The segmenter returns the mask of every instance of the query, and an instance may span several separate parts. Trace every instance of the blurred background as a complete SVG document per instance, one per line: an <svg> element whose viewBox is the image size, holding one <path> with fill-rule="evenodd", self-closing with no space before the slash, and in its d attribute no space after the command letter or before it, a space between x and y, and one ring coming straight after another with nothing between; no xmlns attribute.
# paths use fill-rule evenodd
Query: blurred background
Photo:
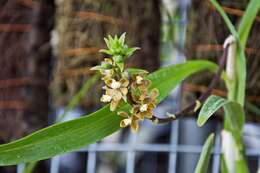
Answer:
<svg viewBox="0 0 260 173"><path fill-rule="evenodd" d="M127 42L129 46L137 46L142 48L127 62L127 66L143 68L151 72L163 66L182 62L192 59L205 59L217 62L222 52L222 45L229 32L220 16L207 0L69 0L0 0L0 143L6 143L24 136L34 131L60 121L65 121L73 119L94 111L102 106L99 100L101 93L101 84L89 69L100 62L104 57L97 51L105 46L103 38L108 35L127 33ZM210 132L216 132L216 139L209 170L210 173L219 173L220 157L220 139L221 117L215 118L202 128L198 128L194 117L188 115L184 118L167 125L155 126L148 121L143 123L139 133L135 134L131 133L129 129L122 130L95 144L88 146L77 152L63 155L37 163L34 173L146 173L192 173L196 165L203 143ZM256 172L260 166L260 125L260 63L260 13L256 19L246 48L248 72L246 109L248 122L244 130L244 138L247 148L248 161L252 172ZM181 85L155 110L158 115L164 116L166 112L173 112L193 101L202 93L206 91L212 75L208 73L202 73L188 79ZM221 0L220 3L233 22L237 24L245 9L249 0ZM24 164L16 166L0 167L0 173L22 173ZM227 95L222 83L213 92L221 96Z"/></svg>

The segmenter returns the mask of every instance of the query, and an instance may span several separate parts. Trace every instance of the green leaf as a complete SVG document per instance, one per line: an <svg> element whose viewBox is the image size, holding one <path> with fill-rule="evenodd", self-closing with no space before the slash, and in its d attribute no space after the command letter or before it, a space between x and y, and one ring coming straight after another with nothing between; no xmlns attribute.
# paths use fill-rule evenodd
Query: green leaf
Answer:
<svg viewBox="0 0 260 173"><path fill-rule="evenodd" d="M228 124L231 129L229 129L235 133L237 132L238 133L242 131L245 119L244 112L244 111L240 104L236 102L230 101L226 99L219 97L220 96L211 95L205 102L200 111L197 122L198 126L203 126L206 122L216 111L222 107L224 107L225 112L227 113L225 118L226 118Z"/></svg>
<svg viewBox="0 0 260 173"><path fill-rule="evenodd" d="M125 42L126 32L125 32L120 36L119 41L121 45L124 45Z"/></svg>
<svg viewBox="0 0 260 173"><path fill-rule="evenodd" d="M126 70L129 74L133 75L138 74L145 74L150 72L147 71L142 69L136 68L127 68Z"/></svg>
<svg viewBox="0 0 260 173"><path fill-rule="evenodd" d="M235 164L236 164L236 172L239 173L249 173L249 171L246 160L244 159L240 160L237 160Z"/></svg>
<svg viewBox="0 0 260 173"><path fill-rule="evenodd" d="M37 165L38 162L33 162L25 164L25 169L24 167L23 173L32 173L34 169Z"/></svg>
<svg viewBox="0 0 260 173"><path fill-rule="evenodd" d="M179 84L182 80L195 73L202 70L210 70L214 72L217 70L217 65L208 61L198 60L196 61L189 61L185 63L175 65L166 67L159 70L154 73L150 74L147 78L152 81L150 88L156 88L159 90L160 94L158 98L160 101L164 99L175 86Z"/></svg>
<svg viewBox="0 0 260 173"><path fill-rule="evenodd" d="M222 153L220 158L221 160L221 173L228 173L228 170L227 166L224 155Z"/></svg>
<svg viewBox="0 0 260 173"><path fill-rule="evenodd" d="M237 77L238 77L237 82L236 101L242 105L244 105L245 98L246 82L246 73L247 75L246 68L246 57L244 51L239 47L238 46L237 57L236 68L238 72Z"/></svg>
<svg viewBox="0 0 260 173"><path fill-rule="evenodd" d="M241 104L242 105L244 105L245 96L246 78L246 58L244 50L246 45L250 30L251 30L252 26L260 7L260 1L258 0L251 0L248 5L240 23L238 28L239 40L240 45L238 49L238 54L237 69L239 70L238 81L237 100L237 102Z"/></svg>
<svg viewBox="0 0 260 173"><path fill-rule="evenodd" d="M109 49L113 48L110 46L110 40L109 40L106 38L104 38L104 40L108 49Z"/></svg>
<svg viewBox="0 0 260 173"><path fill-rule="evenodd" d="M138 47L135 47L131 48L127 48L125 55L126 53L126 57L130 57L135 51L141 49Z"/></svg>
<svg viewBox="0 0 260 173"><path fill-rule="evenodd" d="M214 138L214 134L212 133L207 139L202 149L202 153L201 151L200 157L195 170L195 173L207 173L208 166L211 154L211 151L213 146Z"/></svg>
<svg viewBox="0 0 260 173"><path fill-rule="evenodd" d="M102 53L110 55L115 55L113 54L115 53L110 50L102 49L98 51L101 53Z"/></svg>
<svg viewBox="0 0 260 173"><path fill-rule="evenodd" d="M235 137L239 137L242 131L245 121L244 111L242 107L239 103L231 101L227 103L229 104L224 105L224 109L226 114L225 115L228 125L228 126L233 133L233 134ZM238 134L239 136L237 136Z"/></svg>
<svg viewBox="0 0 260 173"><path fill-rule="evenodd" d="M251 0L248 5L240 23L238 29L239 36L242 47L244 50L249 34L249 33L252 27L252 25L255 19L260 8L260 1L258 0Z"/></svg>
<svg viewBox="0 0 260 173"><path fill-rule="evenodd" d="M11 165L20 163L25 162L30 162L49 158L59 154L80 149L80 148L99 140L111 134L119 129L119 125L121 118L114 112L110 112L108 105L103 108L94 113L93 113L88 116L83 117L70 121L53 125L44 129L38 131L28 136L14 142L0 146L0 165ZM123 111L126 107L126 106L122 108Z"/></svg>
<svg viewBox="0 0 260 173"><path fill-rule="evenodd" d="M199 113L198 120L197 118L197 123L199 127L203 126L210 117L219 109L229 102L229 101L223 98L214 95L210 95L212 96L209 96L203 105Z"/></svg>
<svg viewBox="0 0 260 173"><path fill-rule="evenodd" d="M98 65L93 67L89 70L94 70L92 71L97 70L102 70L103 69L102 66Z"/></svg>
<svg viewBox="0 0 260 173"><path fill-rule="evenodd" d="M210 1L212 4L220 14L224 20L228 28L234 37L235 36L238 40L239 36L234 26L225 12L221 6L217 1L218 0L210 0Z"/></svg>
<svg viewBox="0 0 260 173"><path fill-rule="evenodd" d="M116 113L109 110L109 104L101 109L89 115L70 121L53 125L49 127L40 130L19 140L6 144L0 146L0 165L12 165L24 162L31 162L46 159L61 154L77 150L90 144L98 141L120 129L119 125L121 118ZM163 68L149 75L148 77L153 83L152 88L158 88L160 92L159 101L166 97L171 90L178 84L187 77L199 71L207 69L216 70L217 66L213 63L206 61L189 61L184 63ZM117 111L126 111L130 109L129 105L124 105Z"/></svg>
<svg viewBox="0 0 260 173"><path fill-rule="evenodd" d="M124 63L116 63L119 68L122 73L124 69Z"/></svg>

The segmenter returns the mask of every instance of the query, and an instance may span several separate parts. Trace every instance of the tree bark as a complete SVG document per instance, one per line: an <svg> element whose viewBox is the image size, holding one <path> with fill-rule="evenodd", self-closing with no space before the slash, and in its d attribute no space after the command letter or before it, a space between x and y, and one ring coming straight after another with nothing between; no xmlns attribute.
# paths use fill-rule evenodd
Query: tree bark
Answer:
<svg viewBox="0 0 260 173"><path fill-rule="evenodd" d="M0 59L1 72L0 75L0 143L6 143L26 135L47 125L48 121L48 107L49 93L48 89L50 69L51 58L50 33L53 27L54 5L54 0L41 0L31 4L21 2L24 1L7 1L3 2L3 7L1 11L0 18L1 23L0 28L0 51L2 55ZM15 172L15 167L10 167L0 168L0 173L11 173Z"/></svg>

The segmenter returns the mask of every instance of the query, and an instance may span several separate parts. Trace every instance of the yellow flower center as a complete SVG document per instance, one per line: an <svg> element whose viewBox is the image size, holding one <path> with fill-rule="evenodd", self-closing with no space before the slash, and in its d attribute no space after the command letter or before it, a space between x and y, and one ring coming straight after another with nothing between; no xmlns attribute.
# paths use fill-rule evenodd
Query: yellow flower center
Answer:
<svg viewBox="0 0 260 173"><path fill-rule="evenodd" d="M148 106L149 105L145 104L140 107L140 111L143 112L147 111L148 107Z"/></svg>

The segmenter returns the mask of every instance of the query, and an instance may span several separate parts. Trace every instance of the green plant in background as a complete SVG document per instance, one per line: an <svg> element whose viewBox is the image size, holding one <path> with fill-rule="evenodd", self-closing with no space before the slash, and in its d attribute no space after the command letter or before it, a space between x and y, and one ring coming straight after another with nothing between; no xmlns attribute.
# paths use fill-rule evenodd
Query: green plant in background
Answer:
<svg viewBox="0 0 260 173"><path fill-rule="evenodd" d="M217 96L210 96L206 101L201 110L197 121L199 126L202 126L219 108L223 107L225 112L224 119L224 128L222 132L222 147L221 168L222 172L227 173L248 173L249 171L245 155L245 150L242 138L242 134L243 128L245 121L244 104L245 100L246 72L246 64L245 51L244 51L250 30L260 7L260 3L259 0L251 0L239 25L237 29L233 25L224 11L221 7L216 0L211 0L211 2L222 16L232 35L228 39L227 37L226 43L229 43L227 62L226 68L227 78L225 79L225 83L228 90L228 95L227 99L222 98ZM207 153L206 155L209 155L208 150L211 147L205 147L203 153ZM209 160L209 156L205 159L204 163ZM198 172L206 172L206 170L202 170ZM201 160L198 164L203 164ZM208 145L207 143L204 145Z"/></svg>
<svg viewBox="0 0 260 173"><path fill-rule="evenodd" d="M75 151L92 143L96 142L126 126L131 126L132 131L137 131L144 118L156 124L171 122L190 112L196 112L200 106L204 103L200 111L198 119L198 125L202 126L219 108L224 107L225 114L224 117L223 143L222 170L229 173L238 172L248 173L248 170L244 153L244 148L241 136L245 119L244 111L245 81L245 77L246 73L244 48L252 24L260 5L259 0L251 0L237 32L219 5L215 0L211 0L222 16L227 24L232 34L226 42L224 46L224 52L220 62L219 66L211 62L199 60L187 62L162 68L155 72L149 74L146 70L125 67L125 62L138 48L130 48L125 43L125 35L105 38L108 49L100 51L110 56L102 61L100 65L93 67L92 70L97 70L101 75L104 82L104 93L101 98L101 102L110 103L94 113L74 120L56 124L33 133L19 140L6 144L0 146L0 165L2 166L33 162L28 167L29 173L35 162L68 152ZM152 111L172 90L186 78L194 74L204 70L209 70L215 74L208 91L195 102L190 104L182 110L161 118L157 117ZM195 173L206 173L213 144L214 137L213 133L207 140L203 148ZM215 85L220 81L221 77L225 82L229 93L227 99L216 96L210 94ZM86 84L84 91L80 92L70 105L70 109L74 107L82 96L84 92L90 87ZM96 81L99 76L94 76L92 82ZM223 70L227 60L226 71Z"/></svg>

